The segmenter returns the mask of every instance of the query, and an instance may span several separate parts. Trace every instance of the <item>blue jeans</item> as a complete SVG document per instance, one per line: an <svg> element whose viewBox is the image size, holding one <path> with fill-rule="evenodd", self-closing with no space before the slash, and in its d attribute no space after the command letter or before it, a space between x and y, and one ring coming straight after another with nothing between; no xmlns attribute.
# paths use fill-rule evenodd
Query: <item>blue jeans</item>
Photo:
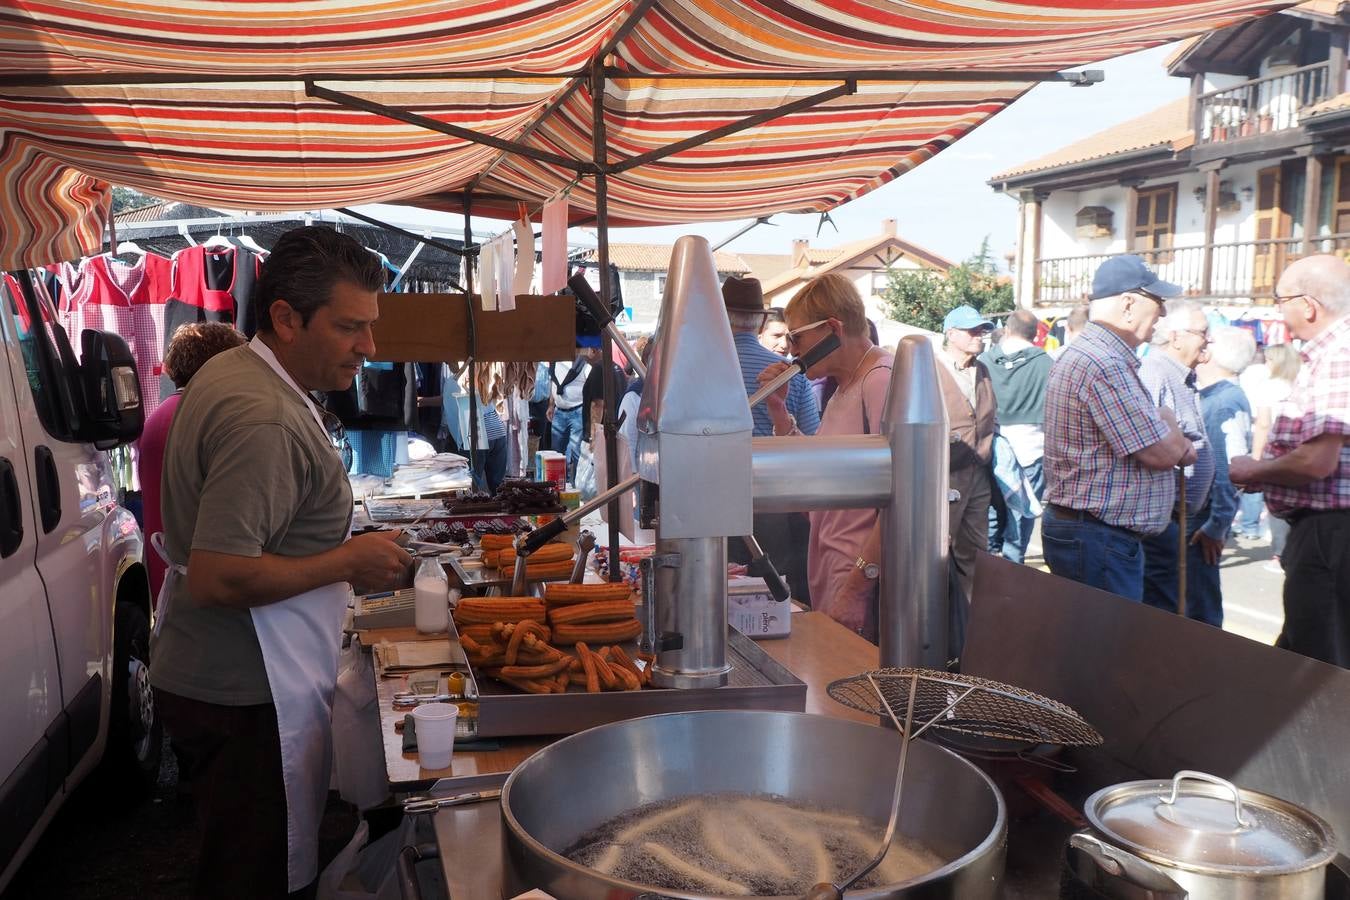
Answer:
<svg viewBox="0 0 1350 900"><path fill-rule="evenodd" d="M494 494L504 478L507 460L507 437L491 438L486 448L479 448L476 454L476 466L474 470L474 483L476 489Z"/></svg>
<svg viewBox="0 0 1350 900"><path fill-rule="evenodd" d="M1178 607L1178 524L1172 520L1164 532L1144 539L1145 565L1143 602L1153 607L1175 614ZM1188 542L1186 558L1186 617L1222 628L1223 613L1219 566L1206 564L1201 546ZM1207 504L1199 513L1188 517L1187 534L1192 535L1210 517Z"/></svg>
<svg viewBox="0 0 1350 900"><path fill-rule="evenodd" d="M574 484L582 437L582 406L569 410L555 409L552 421L552 446L555 451L566 453L567 481Z"/></svg>
<svg viewBox="0 0 1350 900"><path fill-rule="evenodd" d="M1048 510L1042 520L1042 540L1044 557L1053 574L1139 602L1143 593L1144 555L1140 539L1129 531L1097 522L1060 519Z"/></svg>
<svg viewBox="0 0 1350 900"><path fill-rule="evenodd" d="M1001 518L992 504L989 515L990 531L989 549L991 553L1000 553L1005 560L1020 564L1024 562L1026 551L1035 527L1036 517L1018 515L1007 509ZM1038 501L1043 498L1045 483L1043 460L1039 459L1022 467L1023 474Z"/></svg>
<svg viewBox="0 0 1350 900"><path fill-rule="evenodd" d="M1264 506L1264 497L1262 493L1242 493L1239 498L1240 512L1237 523L1233 526L1233 534L1238 535L1245 535L1253 537L1259 537L1261 533L1261 517Z"/></svg>

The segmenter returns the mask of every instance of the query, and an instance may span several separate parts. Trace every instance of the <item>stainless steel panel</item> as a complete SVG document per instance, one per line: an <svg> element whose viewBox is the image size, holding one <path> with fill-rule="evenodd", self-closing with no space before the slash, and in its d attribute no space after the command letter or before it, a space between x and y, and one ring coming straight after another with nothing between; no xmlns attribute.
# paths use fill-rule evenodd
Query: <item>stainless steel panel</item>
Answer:
<svg viewBox="0 0 1350 900"><path fill-rule="evenodd" d="M850 436L767 437L752 439L753 502L755 514L847 508L877 508L890 503L892 480L891 451L886 435Z"/></svg>
<svg viewBox="0 0 1350 900"><path fill-rule="evenodd" d="M939 384L933 346L926 338L911 335L899 342L882 426L891 444L890 462L894 497L882 513L882 568L879 611L880 662L882 666L915 666L942 669L948 658L948 505L949 473L948 420Z"/></svg>
<svg viewBox="0 0 1350 900"><path fill-rule="evenodd" d="M1069 704L1104 735L1105 744L1092 753L1069 755L1083 770L1086 791L1138 777L1168 778L1181 769L1199 769L1224 777L1243 788L1259 791L1299 804L1331 823L1341 852L1350 852L1350 766L1344 764L1350 741L1350 672L1026 567L983 555L978 560L963 667L966 672L1015 684Z"/></svg>

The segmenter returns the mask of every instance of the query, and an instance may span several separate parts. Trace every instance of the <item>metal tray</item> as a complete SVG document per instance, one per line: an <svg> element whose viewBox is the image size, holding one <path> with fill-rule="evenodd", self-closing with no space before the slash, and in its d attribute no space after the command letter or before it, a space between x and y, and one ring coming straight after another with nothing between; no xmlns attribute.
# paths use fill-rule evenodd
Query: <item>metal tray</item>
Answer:
<svg viewBox="0 0 1350 900"><path fill-rule="evenodd" d="M465 566L466 560L459 557L443 557L442 562L461 589L476 592L490 588L509 588L512 582L512 574L506 574L500 569L483 566L476 559L471 561L472 565Z"/></svg>
<svg viewBox="0 0 1350 900"><path fill-rule="evenodd" d="M476 679L479 690L478 737L494 737L573 734L606 723L661 713L716 709L754 709L804 712L807 686L740 632L728 626L728 662L733 666L726 687L675 690L646 688L640 691L588 693L574 686L565 694L539 695L521 693L488 677Z"/></svg>

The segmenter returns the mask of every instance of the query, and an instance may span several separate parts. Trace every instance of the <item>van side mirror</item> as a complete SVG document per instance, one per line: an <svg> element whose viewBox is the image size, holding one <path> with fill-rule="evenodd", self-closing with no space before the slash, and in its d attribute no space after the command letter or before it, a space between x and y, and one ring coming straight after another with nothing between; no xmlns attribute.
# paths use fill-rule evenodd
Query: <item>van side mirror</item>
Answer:
<svg viewBox="0 0 1350 900"><path fill-rule="evenodd" d="M123 338L113 333L86 329L81 334L82 348L81 378L84 393L86 418L83 439L93 442L98 450L106 450L135 441L141 434L144 423L144 412L134 356Z"/></svg>

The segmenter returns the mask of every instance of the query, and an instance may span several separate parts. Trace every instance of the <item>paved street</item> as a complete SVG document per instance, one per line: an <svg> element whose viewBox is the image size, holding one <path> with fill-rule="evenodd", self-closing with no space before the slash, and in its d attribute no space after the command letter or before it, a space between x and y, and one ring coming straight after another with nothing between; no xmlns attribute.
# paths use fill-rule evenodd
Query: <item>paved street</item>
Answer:
<svg viewBox="0 0 1350 900"><path fill-rule="evenodd" d="M1265 644L1273 644L1280 631L1283 618L1282 598L1283 572L1270 570L1273 566L1269 539L1236 541L1230 538L1221 562L1221 572L1225 630ZM1039 527L1028 551L1027 563L1048 572L1040 552Z"/></svg>

